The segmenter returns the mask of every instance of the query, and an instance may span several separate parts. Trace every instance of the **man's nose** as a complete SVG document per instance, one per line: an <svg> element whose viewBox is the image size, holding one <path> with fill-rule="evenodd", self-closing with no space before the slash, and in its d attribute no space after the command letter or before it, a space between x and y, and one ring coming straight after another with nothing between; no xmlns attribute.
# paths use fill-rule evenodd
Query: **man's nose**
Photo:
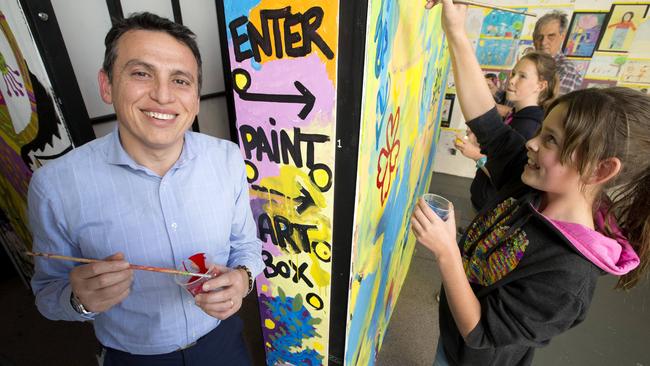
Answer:
<svg viewBox="0 0 650 366"><path fill-rule="evenodd" d="M168 84L163 81L157 80L154 84L150 92L150 97L155 100L159 103L163 104L168 103L173 100L173 94Z"/></svg>

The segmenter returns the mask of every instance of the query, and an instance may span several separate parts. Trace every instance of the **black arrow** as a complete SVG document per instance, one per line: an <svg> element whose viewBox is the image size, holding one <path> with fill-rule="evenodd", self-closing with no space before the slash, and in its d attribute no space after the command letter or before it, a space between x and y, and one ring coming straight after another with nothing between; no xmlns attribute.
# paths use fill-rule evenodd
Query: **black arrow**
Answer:
<svg viewBox="0 0 650 366"><path fill-rule="evenodd" d="M305 119L312 109L314 105L315 99L314 95L301 83L295 80L294 85L300 94L298 95L248 93L247 91L251 84L251 78L249 73L243 69L235 69L233 72L233 79L237 79L237 74L242 74L247 80L246 84L242 87L238 87L236 80L233 84L235 90L241 99L249 101L274 102L279 103L289 103L304 104L304 106L298 115L300 119Z"/></svg>
<svg viewBox="0 0 650 366"><path fill-rule="evenodd" d="M301 194L297 197L291 197L287 196L280 192L276 190L267 188L262 186L255 185L251 185L252 189L263 192L267 192L276 195L281 196L288 199L293 200L299 203L296 207L297 214L302 214L305 210L311 206L315 206L315 202L313 198L307 189L300 185L300 190Z"/></svg>

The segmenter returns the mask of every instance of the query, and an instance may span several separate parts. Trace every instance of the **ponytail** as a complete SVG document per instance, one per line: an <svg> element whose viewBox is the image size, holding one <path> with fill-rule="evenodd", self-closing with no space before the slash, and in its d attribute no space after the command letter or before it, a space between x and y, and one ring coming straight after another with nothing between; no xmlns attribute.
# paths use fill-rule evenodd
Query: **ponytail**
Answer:
<svg viewBox="0 0 650 366"><path fill-rule="evenodd" d="M637 268L619 278L616 288L627 290L632 288L641 280L648 269L650 260L650 169L642 172L630 182L622 186L617 188L612 196L613 204L609 211L613 213L632 246L640 259L640 263Z"/></svg>
<svg viewBox="0 0 650 366"><path fill-rule="evenodd" d="M567 105L567 115L564 123L565 137L562 143L559 160L564 164L573 162L582 177L590 177L600 161L614 157L621 161L622 167L618 175L604 185L603 191L610 189L611 204L608 205L605 223L613 217L640 259L640 263L638 267L620 278L616 287L627 290L635 286L643 277L648 269L650 260L650 161L649 157L650 151L650 96L628 88L615 87L602 89L591 88L572 92L562 96L551 103L549 111L560 104ZM613 232L606 230L604 234L612 236Z"/></svg>
<svg viewBox="0 0 650 366"><path fill-rule="evenodd" d="M555 60L548 54L540 52L530 52L523 56L520 61L525 59L534 63L538 74L539 79L547 82L547 87L539 94L538 103L545 111L556 97L557 98L559 94L559 77L557 71L557 66Z"/></svg>

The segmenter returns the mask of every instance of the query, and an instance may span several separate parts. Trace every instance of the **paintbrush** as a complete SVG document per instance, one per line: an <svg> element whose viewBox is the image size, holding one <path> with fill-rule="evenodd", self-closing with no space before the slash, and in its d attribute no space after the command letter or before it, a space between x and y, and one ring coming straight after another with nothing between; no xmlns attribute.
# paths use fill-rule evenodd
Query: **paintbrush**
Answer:
<svg viewBox="0 0 650 366"><path fill-rule="evenodd" d="M131 264L130 269L149 271L155 272L172 274L188 276L192 276L208 278L212 278L214 276L210 274L193 273L188 271L182 271L174 269L168 268L156 267ZM91 263L102 262L102 260L95 259L91 259L59 255L48 253L37 252L33 252L27 251L26 254L30 256L36 256L48 258L52 259L65 260L83 263Z"/></svg>
<svg viewBox="0 0 650 366"><path fill-rule="evenodd" d="M498 6L487 4L469 0L453 0L454 4L460 4L471 5L479 7L492 9L524 15L533 17L537 17L537 14L529 13L524 11ZM435 0L429 0L426 4L427 9L432 8L435 4Z"/></svg>

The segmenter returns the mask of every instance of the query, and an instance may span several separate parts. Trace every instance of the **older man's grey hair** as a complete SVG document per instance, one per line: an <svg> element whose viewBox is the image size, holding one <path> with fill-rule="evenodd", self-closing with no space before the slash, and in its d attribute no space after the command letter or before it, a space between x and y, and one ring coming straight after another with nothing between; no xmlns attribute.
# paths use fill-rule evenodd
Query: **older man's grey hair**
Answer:
<svg viewBox="0 0 650 366"><path fill-rule="evenodd" d="M568 16L563 12L556 10L551 12L544 15L536 22L535 27L533 34L533 37L539 33L539 29L546 24L552 21L558 21L559 23L560 33L562 34L566 33L568 25Z"/></svg>

